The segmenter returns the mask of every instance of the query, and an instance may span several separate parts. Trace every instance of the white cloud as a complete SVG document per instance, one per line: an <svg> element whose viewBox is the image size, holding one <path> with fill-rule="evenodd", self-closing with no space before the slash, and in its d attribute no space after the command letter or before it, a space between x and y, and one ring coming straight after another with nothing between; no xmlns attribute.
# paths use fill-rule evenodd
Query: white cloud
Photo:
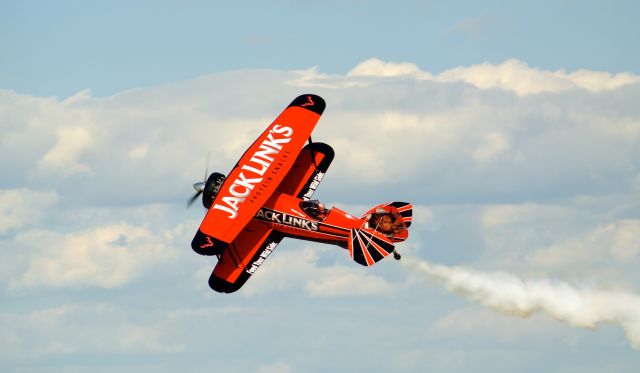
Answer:
<svg viewBox="0 0 640 373"><path fill-rule="evenodd" d="M362 268L350 259L347 251L338 247L317 244L310 248L305 248L294 250L280 251L276 250L252 277L241 291L243 295L247 296L292 290L304 290L309 296L326 297L388 296L392 290L392 286L384 278L371 274L370 270ZM344 264L319 265L320 256L338 257L343 255ZM378 262L378 266L383 264Z"/></svg>
<svg viewBox="0 0 640 373"><path fill-rule="evenodd" d="M147 314L140 316L137 309L124 309L111 304L65 304L55 307L34 309L28 312L0 312L0 322L3 332L0 338L0 359L4 361L18 361L22 363L52 356L59 357L87 354L103 354L144 352L149 353L175 353L184 350L184 345L175 340L173 326L167 325L164 315Z"/></svg>
<svg viewBox="0 0 640 373"><path fill-rule="evenodd" d="M407 63L385 62L376 58L371 58L359 64L347 73L347 77L364 76L393 77L408 76L418 79L427 79L431 77L431 74L424 72L416 65L412 63Z"/></svg>
<svg viewBox="0 0 640 373"><path fill-rule="evenodd" d="M554 73L540 71L535 69L531 69L523 62L516 60L509 60L497 65L486 63L469 67L461 67L448 70L438 75L439 80L445 82L467 82L481 89L488 89L499 88L513 91L521 95L538 93L547 91L552 92L556 92L576 88L575 83L568 79L564 79L557 77Z"/></svg>
<svg viewBox="0 0 640 373"><path fill-rule="evenodd" d="M533 315L526 319L516 319L507 317L499 313L485 308L473 307L467 307L451 311L434 322L426 333L428 337L435 339L453 335L468 336L484 336L506 342L512 343L519 339L557 338L560 333L558 329L559 323L552 318L540 315Z"/></svg>
<svg viewBox="0 0 640 373"><path fill-rule="evenodd" d="M550 220L551 219L564 219L564 215L558 218L558 216L567 212L563 207L551 205L545 205L530 203L523 204L501 205L490 205L485 208L481 217L481 222L484 228L489 229L498 228L502 226L512 226L515 224L529 224L534 221L540 219Z"/></svg>
<svg viewBox="0 0 640 373"><path fill-rule="evenodd" d="M627 85L640 83L640 77L629 73L612 74L604 72L581 70L569 74L562 70L553 72L531 68L522 61L511 59L497 65L485 63L468 67L461 67L448 70L438 75L435 80L446 82L454 82L461 81L469 83L481 89L499 88L513 91L520 95L526 95L547 92L560 92L575 89L584 89L593 92L612 90Z"/></svg>
<svg viewBox="0 0 640 373"><path fill-rule="evenodd" d="M257 371L260 373L288 373L292 371L292 369L291 365L283 362L279 362L271 364L267 364L259 366Z"/></svg>
<svg viewBox="0 0 640 373"><path fill-rule="evenodd" d="M147 144L141 144L130 149L128 153L129 157L133 160L139 160L144 159L148 155L149 149L149 145Z"/></svg>
<svg viewBox="0 0 640 373"><path fill-rule="evenodd" d="M599 196L638 191L637 149L640 145L640 123L636 107L628 104L637 94L636 75L589 72L542 71L516 60L451 69L435 76L410 63L365 60L345 75L327 75L314 68L305 71L285 72L260 70L222 73L145 89L132 90L106 98L94 98L86 91L66 100L32 97L7 91L0 92L0 106L13 120L2 122L1 157L13 160L0 165L10 185L46 184L63 204L55 211L38 212L41 220L56 217L60 225L73 224L58 217L77 214L76 206L85 206L84 215L94 206L141 206L150 203L183 203L192 194L191 183L201 180L207 152L211 154L209 169L227 173L244 149L300 90L295 81L325 97L328 106L315 131L314 140L331 144L337 154L317 197L342 202L367 205L392 199L408 200L420 205L463 201L477 204L492 201L481 220L486 251L480 254L486 261L500 253L498 263L521 260L531 251L547 248L585 233L594 225L606 226L606 220L584 222L582 211L565 205L578 196ZM36 229L39 220L19 213L15 206L13 212L2 211L5 232L31 228L15 237L17 243L31 248L27 238L41 235L60 247L78 243L72 237L83 237L119 223L141 228L126 218L113 219L113 209L108 224L86 223L79 230L67 227ZM30 250L29 266L13 284L43 283L52 272L67 273L67 280L57 279L52 284L77 283L83 271L72 271L40 250ZM334 280L324 275L304 284L308 292L340 294L355 272L334 267ZM114 274L88 283L106 287L125 282ZM637 258L627 249L618 248L611 256ZM310 259L307 264L312 272L330 271ZM444 224L429 217L433 229ZM126 279L133 277L125 266L121 271ZM352 288L351 292L364 294L370 290ZM109 243L104 243L98 253L106 253ZM278 91L279 95L263 95L264 91ZM40 267L47 268L44 275L35 274Z"/></svg>
<svg viewBox="0 0 640 373"><path fill-rule="evenodd" d="M319 88L336 89L343 89L353 87L360 87L369 85L366 81L359 79L347 79L343 76L337 75L331 75L320 73L318 67L313 67L309 69L294 71L295 77L287 81L287 84L294 87L311 87L315 89Z"/></svg>
<svg viewBox="0 0 640 373"><path fill-rule="evenodd" d="M626 72L614 74L608 72L587 70L583 69L572 72L567 72L563 70L553 71L547 71L529 67L526 63L516 59L510 59L498 64L484 63L467 67L459 67L447 70L435 75L422 70L416 65L412 63L386 62L376 58L371 58L359 64L346 74L346 78L363 77L377 77L386 78L409 77L419 80L429 80L439 82L463 82L471 84L480 89L502 89L514 92L521 96L549 92L561 92L571 90L582 89L592 92L610 91L625 86L640 83L640 76ZM326 75L312 74L311 71L298 81L303 86L315 85L320 88L327 83L322 83L330 78ZM360 80L359 85L366 84Z"/></svg>
<svg viewBox="0 0 640 373"><path fill-rule="evenodd" d="M87 91L63 102L2 91L0 104L15 120L2 124L4 132L21 145L29 143L32 152L11 154L16 161L0 166L14 184L45 183L64 201L73 201L77 205L135 205L152 202L182 203L192 194L191 183L201 180L207 153L211 153L209 169L226 173L253 138L301 91L291 82L301 78L307 91L313 87L329 104L314 133L314 140L332 144L337 155L317 196L344 203L369 204L391 199L409 200L420 205L462 200L474 203L495 202L494 207L518 201L509 207L517 210L485 212L485 243L490 253L505 252L516 245L514 258L522 259L525 251L548 247L558 240L566 239L566 230L580 226L563 223L580 215L564 209L561 201L554 209L544 203L550 199L559 200L581 196L596 196L638 190L637 149L640 145L640 123L637 119L637 109L628 103L637 92L630 85L638 78L630 74L605 74L583 71L572 73L542 71L515 60L448 70L436 76L421 70L417 65L370 59L360 64L345 75L326 75L315 68L300 72L249 71L223 73L146 89L129 91L106 98L93 98ZM51 178L43 167L57 175L73 175L73 178ZM265 87L282 93L275 95L260 94ZM15 145L3 143L0 153ZM555 227L546 227L543 220L550 219ZM316 278L314 285L330 286ZM61 241L66 232L57 234L56 241ZM59 212L71 213L65 205ZM545 212L532 211L543 205ZM529 95L544 90L546 95ZM228 87L224 90L214 90L210 87Z"/></svg>
<svg viewBox="0 0 640 373"><path fill-rule="evenodd" d="M558 76L571 80L581 87L593 92L605 90L613 90L628 85L640 83L640 77L631 73L622 73L612 74L608 72L598 71L593 71L582 69L571 73L566 73L562 70L555 73Z"/></svg>
<svg viewBox="0 0 640 373"><path fill-rule="evenodd" d="M46 153L38 165L40 171L49 174L59 173L66 176L78 173L87 173L91 172L90 166L85 163L80 162L80 157L93 146L94 142L93 138L89 131L86 127L64 127L57 130L57 142L54 147Z"/></svg>
<svg viewBox="0 0 640 373"><path fill-rule="evenodd" d="M633 288L638 277L634 268L640 261L639 249L640 225L636 219L627 219L628 212L637 210L637 196L632 194L614 197L580 197L563 203L547 204L526 203L507 205L491 205L483 207L478 218L481 227L485 248L482 255L484 265L493 268L511 269L529 273L548 274L585 281Z"/></svg>
<svg viewBox="0 0 640 373"><path fill-rule="evenodd" d="M296 72L256 70L229 72L97 98L84 91L64 101L0 91L0 130L0 156L4 187L0 194L1 278L26 300L1 313L4 353L22 358L139 351L171 354L196 347L210 350L211 332L244 346L270 339L294 314L281 311L283 297L323 298L301 301L293 313L313 317L342 305L344 297L357 297L368 313L390 297L408 295L414 302L415 283L407 284L404 272L394 272L388 260L368 269L351 262L345 249L320 244L302 245L286 239L240 292L226 297L206 289L213 262L189 252L189 241L203 214L201 210L184 211L184 202L192 194L191 183L201 180L207 153L211 153L209 169L226 173L251 141L298 94L311 91L322 95L329 104L312 137L333 146L337 156L316 196L334 202L357 215L376 203L399 198L417 204L409 241L399 246L400 251L455 262L478 262L492 269L518 268L523 273L550 272L573 279L576 273L594 282L634 287L637 282L639 187L638 153L640 136L638 76L626 73L545 71L516 60L456 68L435 75L414 64L373 59L361 63L345 75L323 73L317 68ZM574 337L577 333L554 329L555 321L542 320L549 333L536 331L531 322L471 313L440 319L442 341L449 327L455 331L451 345L470 335L482 334L491 362L505 354L493 345L492 335L526 350L528 336L543 341ZM41 301L56 303L62 297L96 293L85 287L118 289L97 294L147 303L142 312L180 302L204 302L168 314L130 317L129 310L84 306L38 307L39 294L57 288ZM412 333L417 326L425 330L436 312L446 312L452 306L438 298L417 300L400 321L391 320L387 326ZM185 278L180 296L149 300L131 282L147 280L151 272L161 281ZM359 325L345 321L346 309L326 317L327 325L341 319L340 333L309 328L327 347L336 340L355 345L363 339L335 337L374 319L365 317ZM417 337L404 343L412 370L436 361L423 341ZM246 369L296 370L301 360L280 356L246 362ZM465 347L444 346L440 366L451 364L451 357L473 361ZM259 294L275 308L263 313L244 297ZM381 325L372 332L382 340L403 340L403 333L386 332ZM201 333L201 341L185 348L183 329ZM235 327L250 319L258 320L249 327ZM177 257L184 266L164 265ZM207 308L212 301L225 304L219 309ZM611 278L602 269L620 272ZM390 290L400 282L403 292ZM603 330L592 338L602 342Z"/></svg>
<svg viewBox="0 0 640 373"><path fill-rule="evenodd" d="M508 150L510 146L507 139L500 133L496 132L492 132L485 135L483 141L477 148L472 151L472 158L480 163L484 163L496 158L501 154L507 150Z"/></svg>
<svg viewBox="0 0 640 373"><path fill-rule="evenodd" d="M529 260L535 264L553 267L567 268L574 266L601 266L613 260L621 264L640 259L640 220L627 219L610 223L603 226L594 227L591 231L583 235L555 243L549 247L536 251L529 256Z"/></svg>
<svg viewBox="0 0 640 373"><path fill-rule="evenodd" d="M326 276L315 280L311 280L306 284L306 289L310 295L327 297L338 296L372 296L389 295L392 291L392 286L383 278L366 273L363 269L359 271L350 270L343 267L336 267L323 270L321 276Z"/></svg>
<svg viewBox="0 0 640 373"><path fill-rule="evenodd" d="M58 197L55 191L41 192L24 188L20 189L0 190L0 235L4 234L10 231L23 228L27 226L38 224L43 214L44 210L57 203Z"/></svg>
<svg viewBox="0 0 640 373"><path fill-rule="evenodd" d="M336 150L336 158L329 174L340 187L352 182L355 174L367 187L402 180L408 189L428 182L431 195L466 193L465 185L481 185L476 192L499 193L544 193L570 184L578 188L612 188L628 183L633 186L638 175L631 160L639 140L640 126L635 110L616 89L635 82L636 76L594 74L608 91L606 97L594 95L574 81L574 75L537 70L515 60L496 65L487 64L453 69L431 77L414 64L386 62L374 59L363 62L346 75L325 75L314 68L304 72L244 71L241 80L235 72L223 73L147 89L124 92L108 98L93 98L85 91L72 100L60 101L5 92L0 97L0 106L15 120L2 124L3 136L0 156L15 161L0 166L0 170L20 186L28 182L46 182L64 198L85 202L112 203L186 198L192 183L201 179L207 152L211 154L210 169L227 173L244 149L301 89L291 81L301 78L305 91L312 89L326 98L328 106L315 131L314 140L330 143ZM536 92L549 89L548 94L529 97L514 96L509 92ZM259 87L269 87L281 94L264 96ZM229 87L224 90L211 90L218 86ZM580 71L580 80L589 74ZM527 88L538 83L543 88ZM557 80L562 88L554 88Z"/></svg>
<svg viewBox="0 0 640 373"><path fill-rule="evenodd" d="M32 230L18 235L14 241L19 245L28 248L26 256L26 268L16 273L8 286L13 290L40 287L58 288L63 287L95 287L112 288L124 285L157 264L166 262L175 256L175 252L168 247L164 236L153 232L147 228L126 223L117 223L109 225L93 227L82 231L65 234L43 230Z"/></svg>
<svg viewBox="0 0 640 373"><path fill-rule="evenodd" d="M70 106L82 104L87 102L91 100L92 98L91 91L89 90L82 90L64 100L64 101L61 102L65 105L69 105Z"/></svg>

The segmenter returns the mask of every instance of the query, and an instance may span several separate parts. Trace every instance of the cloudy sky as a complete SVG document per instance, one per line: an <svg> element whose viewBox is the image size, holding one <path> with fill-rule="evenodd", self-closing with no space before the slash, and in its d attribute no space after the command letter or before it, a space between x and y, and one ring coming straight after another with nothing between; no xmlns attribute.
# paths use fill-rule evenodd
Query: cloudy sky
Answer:
<svg viewBox="0 0 640 373"><path fill-rule="evenodd" d="M0 371L225 371L229 372L422 371L570 372L635 371L640 363L640 93L639 7L634 1L538 1L516 6L506 1L473 2L398 1L242 2L235 5L214 1L158 2L0 1L0 271ZM286 239L240 292L226 296L211 291L206 283L216 260L193 253L189 244L205 212L200 205L185 209L194 182L202 180L206 168L227 173L245 149L293 98L310 92L324 97L328 106L312 137L333 146L337 155L315 196L357 216L381 201L411 201L415 207L409 241L399 246L403 261L386 260L369 269L353 263L343 249Z"/></svg>

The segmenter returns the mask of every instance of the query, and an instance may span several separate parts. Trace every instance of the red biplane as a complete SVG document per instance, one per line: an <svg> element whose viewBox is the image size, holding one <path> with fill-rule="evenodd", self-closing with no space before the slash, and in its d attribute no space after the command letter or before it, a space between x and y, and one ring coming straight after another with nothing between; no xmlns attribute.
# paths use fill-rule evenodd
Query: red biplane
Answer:
<svg viewBox="0 0 640 373"><path fill-rule="evenodd" d="M219 173L212 173L205 181L193 185L197 192L191 200L191 204L201 193L203 204L208 210L192 242L193 250L202 255L217 255L218 261L209 280L210 287L217 292L228 293L236 291L254 274L283 238L288 237L336 245L348 250L352 259L363 266L370 266L391 254L398 260L401 256L394 250L394 244L406 240L412 219L412 204L404 202L395 202L378 205L357 218L335 207L327 210L322 203L311 199L334 157L333 149L329 145L311 141L311 134L325 107L325 101L319 96L309 94L297 97L256 140L226 177Z"/></svg>

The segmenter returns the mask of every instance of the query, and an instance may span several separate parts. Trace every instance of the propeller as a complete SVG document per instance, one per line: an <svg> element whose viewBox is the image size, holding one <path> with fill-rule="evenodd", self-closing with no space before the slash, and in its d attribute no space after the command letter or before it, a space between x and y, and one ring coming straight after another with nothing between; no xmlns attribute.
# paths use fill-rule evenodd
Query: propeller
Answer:
<svg viewBox="0 0 640 373"><path fill-rule="evenodd" d="M191 206L198 198L203 192L205 184L204 182L198 182L193 185L193 186L196 191L196 193L188 200L187 204L187 208Z"/></svg>
<svg viewBox="0 0 640 373"><path fill-rule="evenodd" d="M193 188L197 191L196 192L187 202L187 208L189 208L198 198L203 192L205 187L208 174L208 169L210 153L207 153L207 158L204 179L204 181L193 184Z"/></svg>
<svg viewBox="0 0 640 373"><path fill-rule="evenodd" d="M310 147L311 156L312 162L316 168L317 170L318 166L316 163L315 157L315 153L313 149L313 147ZM313 144L311 136L309 136L308 141L308 142L310 146Z"/></svg>

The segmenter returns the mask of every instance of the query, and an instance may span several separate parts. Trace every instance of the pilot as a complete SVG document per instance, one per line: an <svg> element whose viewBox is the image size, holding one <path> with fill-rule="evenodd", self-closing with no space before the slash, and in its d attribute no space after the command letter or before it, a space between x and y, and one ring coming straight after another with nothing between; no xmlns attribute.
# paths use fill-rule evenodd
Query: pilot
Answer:
<svg viewBox="0 0 640 373"><path fill-rule="evenodd" d="M369 227L379 231L389 236L397 235L402 236L407 235L406 226L400 214L395 207L389 206L385 206L383 207L379 207L376 211L372 213L368 222Z"/></svg>
<svg viewBox="0 0 640 373"><path fill-rule="evenodd" d="M317 200L309 200L307 201L301 201L300 204L301 209L308 215L313 218L321 221L325 219L329 211L329 210L325 208L325 205Z"/></svg>
<svg viewBox="0 0 640 373"><path fill-rule="evenodd" d="M390 214L385 214L383 215L379 215L377 225L379 230L386 233L390 233L394 230L393 226L393 222L392 218Z"/></svg>

